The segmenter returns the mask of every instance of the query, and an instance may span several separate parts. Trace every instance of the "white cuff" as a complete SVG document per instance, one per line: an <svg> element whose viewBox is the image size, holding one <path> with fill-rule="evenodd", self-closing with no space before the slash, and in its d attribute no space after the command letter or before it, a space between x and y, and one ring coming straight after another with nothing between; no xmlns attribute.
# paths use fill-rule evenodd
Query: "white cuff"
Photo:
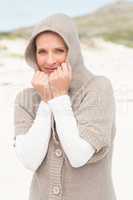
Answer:
<svg viewBox="0 0 133 200"><path fill-rule="evenodd" d="M45 102L42 101L39 105L37 112L36 117L32 125L29 129L26 134L22 135L18 135L16 138L15 144L15 148L16 154L18 158L23 164L27 169L34 171L38 168L45 157L47 152L49 140L50 140L51 130L51 112L48 106ZM25 124L21 124L24 126L25 126Z"/></svg>
<svg viewBox="0 0 133 200"><path fill-rule="evenodd" d="M48 104L51 110L51 111L56 112L64 112L66 110L71 110L71 105L72 105L70 97L67 95L61 95L63 96L59 96L52 99L48 101Z"/></svg>
<svg viewBox="0 0 133 200"><path fill-rule="evenodd" d="M49 107L48 104L43 101L41 101L38 108L37 113L36 115L43 116L41 117L46 116L47 113L49 115L51 112Z"/></svg>

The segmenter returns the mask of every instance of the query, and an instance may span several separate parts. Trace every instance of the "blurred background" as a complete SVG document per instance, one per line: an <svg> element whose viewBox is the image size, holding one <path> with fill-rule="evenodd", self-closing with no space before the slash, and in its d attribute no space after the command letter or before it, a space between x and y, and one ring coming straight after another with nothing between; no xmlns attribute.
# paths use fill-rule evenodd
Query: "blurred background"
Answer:
<svg viewBox="0 0 133 200"><path fill-rule="evenodd" d="M86 0L68 0L64 1L58 0L54 1L50 0L27 0L20 1L14 0L0 0L0 85L0 168L0 199L9 200L28 200L29 189L32 173L23 167L21 163L17 159L13 147L14 126L13 123L14 99L18 91L26 87L30 87L33 74L33 70L24 62L24 51L33 27L38 21L51 14L61 12L72 16L77 26L80 38L82 50L86 66L90 70L95 74L104 75L110 79L113 85L116 102L116 124L117 130L114 144L114 150L112 166L112 175L114 187L117 195L118 200L133 200L132 184L133 176L132 170L133 168L133 158L132 154L133 150L133 122L132 124L133 116L133 0L128 1L124 0L115 1L107 0L93 0L93 2Z"/></svg>

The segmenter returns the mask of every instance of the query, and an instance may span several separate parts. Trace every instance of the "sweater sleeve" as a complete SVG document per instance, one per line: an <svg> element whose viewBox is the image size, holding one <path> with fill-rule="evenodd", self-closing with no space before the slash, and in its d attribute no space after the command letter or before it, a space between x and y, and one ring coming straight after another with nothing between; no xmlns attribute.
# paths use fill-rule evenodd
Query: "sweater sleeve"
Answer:
<svg viewBox="0 0 133 200"><path fill-rule="evenodd" d="M96 150L94 155L92 157L88 162L88 164L94 163L99 161L104 158L110 153L111 153L111 149L113 148L114 139L116 134L115 117L115 101L114 94L111 82L109 79L103 76L97 76L84 91L84 95L82 96L82 100L76 111L76 118L80 135L83 139L90 143Z"/></svg>
<svg viewBox="0 0 133 200"><path fill-rule="evenodd" d="M43 101L42 100L37 111L36 117L32 125L26 133L27 134L20 134L16 136L15 143L14 145L16 154L18 158L24 166L28 169L32 171L34 171L38 168L45 157L47 152L49 140L50 139L51 127L51 113L49 109L47 104Z"/></svg>
<svg viewBox="0 0 133 200"><path fill-rule="evenodd" d="M92 156L94 154L95 150L90 144L80 137L79 131L77 126L73 111L71 105L70 99L68 95L61 95L63 96L56 97L48 101L50 108L53 113L55 120L56 124L57 132L58 135L64 150L72 167L76 167L75 168L83 166Z"/></svg>

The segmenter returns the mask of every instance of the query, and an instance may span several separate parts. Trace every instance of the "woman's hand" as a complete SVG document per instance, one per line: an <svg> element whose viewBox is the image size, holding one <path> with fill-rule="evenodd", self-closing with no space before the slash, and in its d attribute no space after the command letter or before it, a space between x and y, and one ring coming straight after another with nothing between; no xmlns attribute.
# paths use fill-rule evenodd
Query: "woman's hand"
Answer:
<svg viewBox="0 0 133 200"><path fill-rule="evenodd" d="M44 102L48 102L48 99L49 101L52 97L51 91L49 87L48 79L48 75L47 74L43 72L38 70L39 71L35 71L37 72L35 73L31 82L33 87L34 87L41 97Z"/></svg>
<svg viewBox="0 0 133 200"><path fill-rule="evenodd" d="M70 84L72 76L72 73L70 64L69 64L65 62L66 63L62 63L61 66L58 67L57 70L56 70L49 75L49 84L51 89L52 97L53 98L59 96L64 95L68 93L68 91Z"/></svg>

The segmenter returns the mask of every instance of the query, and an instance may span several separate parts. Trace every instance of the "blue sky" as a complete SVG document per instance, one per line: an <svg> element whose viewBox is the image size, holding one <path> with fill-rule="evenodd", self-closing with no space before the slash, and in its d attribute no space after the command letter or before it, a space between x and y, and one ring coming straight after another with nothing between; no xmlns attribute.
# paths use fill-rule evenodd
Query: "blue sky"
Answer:
<svg viewBox="0 0 133 200"><path fill-rule="evenodd" d="M72 16L82 15L90 12L95 9L111 2L113 1L109 0L93 0L93 2L88 0L37 0L21 0L23 1L15 0L1 0L0 13L0 31L9 30L11 30L18 27L28 26L33 24L45 17L49 15L54 13L61 12L69 15Z"/></svg>

